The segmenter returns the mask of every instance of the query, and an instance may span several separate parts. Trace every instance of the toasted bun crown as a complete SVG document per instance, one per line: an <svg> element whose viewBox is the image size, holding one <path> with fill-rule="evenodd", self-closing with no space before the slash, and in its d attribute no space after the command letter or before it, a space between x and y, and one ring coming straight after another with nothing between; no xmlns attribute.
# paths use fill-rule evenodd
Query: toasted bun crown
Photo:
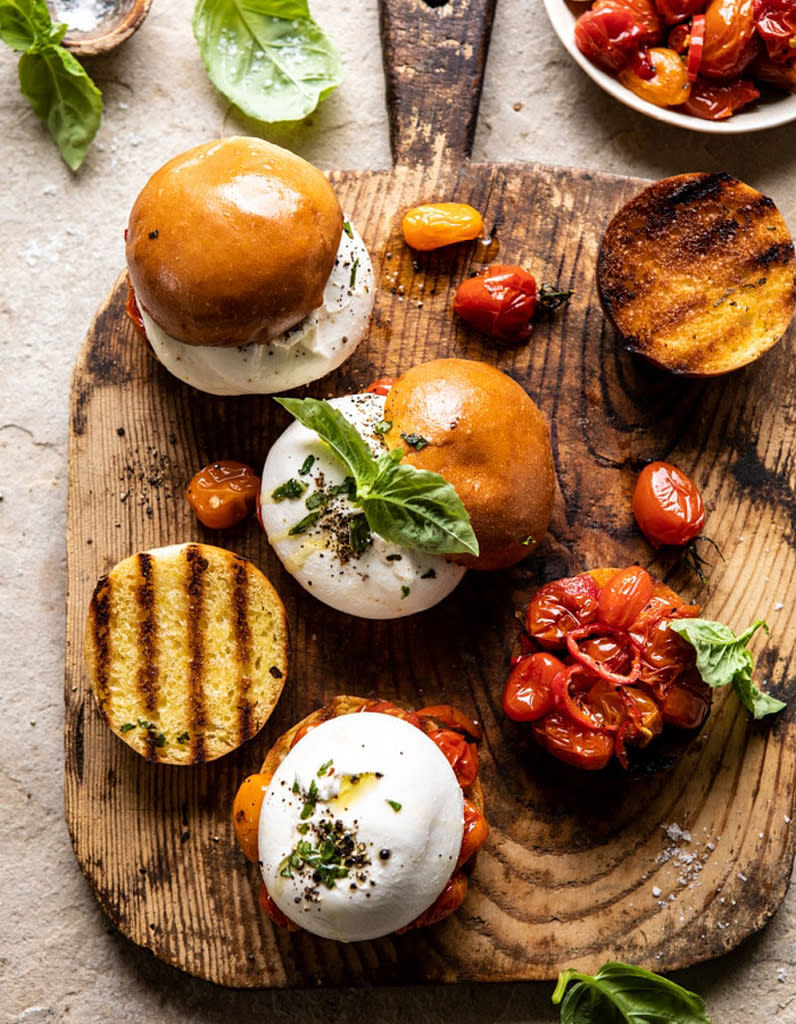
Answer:
<svg viewBox="0 0 796 1024"><path fill-rule="evenodd" d="M169 161L151 177L132 207L126 237L126 253L130 277L138 303L169 335L188 344L234 346L276 338L321 304L324 288L334 263L344 223L338 200L323 174L299 156L257 138L233 137L201 145Z"/></svg>
<svg viewBox="0 0 796 1024"><path fill-rule="evenodd" d="M728 174L693 173L675 176L653 183L622 207L607 226L601 243L598 262L598 288L603 308L627 347L667 370L691 376L712 376L730 371L756 360L783 336L796 310L796 258L789 230L772 200Z"/></svg>
<svg viewBox="0 0 796 1024"><path fill-rule="evenodd" d="M97 583L90 605L85 638L85 656L88 675L101 714L112 730L148 760L180 765L210 761L232 750L259 731L273 710L285 682L288 656L288 633L284 606L267 578L247 559L222 549L203 544L185 544L138 553L122 561Z"/></svg>
<svg viewBox="0 0 796 1024"><path fill-rule="evenodd" d="M393 424L385 439L391 447L404 443L407 462L442 475L457 491L468 512L479 543L479 557L456 556L454 560L478 569L496 569L511 566L526 557L545 535L552 513L555 479L548 427L540 411L521 386L496 368L482 362L458 359L437 359L412 368L395 382L386 400L385 419ZM405 439L417 434L428 443L418 450Z"/></svg>

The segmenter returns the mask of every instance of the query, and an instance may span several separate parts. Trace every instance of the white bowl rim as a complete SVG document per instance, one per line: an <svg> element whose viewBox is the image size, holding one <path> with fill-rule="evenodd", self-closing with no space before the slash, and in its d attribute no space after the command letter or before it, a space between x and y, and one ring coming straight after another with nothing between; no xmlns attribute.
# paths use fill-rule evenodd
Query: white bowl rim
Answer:
<svg viewBox="0 0 796 1024"><path fill-rule="evenodd" d="M556 35L570 55L585 73L607 93L625 105L656 120L693 131L710 134L729 135L758 131L783 125L796 119L796 93L782 96L746 111L742 111L723 121L710 121L688 115L666 108L658 107L642 99L623 86L614 78L589 61L577 48L574 38L574 26L576 17L566 0L544 0L545 9ZM585 12L587 4L579 4Z"/></svg>

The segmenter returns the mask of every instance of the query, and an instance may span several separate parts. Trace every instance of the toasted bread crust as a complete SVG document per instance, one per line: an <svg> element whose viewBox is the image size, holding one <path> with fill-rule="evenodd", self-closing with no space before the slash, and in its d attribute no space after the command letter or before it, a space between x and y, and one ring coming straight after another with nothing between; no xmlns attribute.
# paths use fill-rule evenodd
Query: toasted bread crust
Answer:
<svg viewBox="0 0 796 1024"><path fill-rule="evenodd" d="M772 200L728 174L699 174L677 175L652 184L618 211L604 232L598 259L598 289L603 308L627 347L672 372L695 376L710 376L725 373L756 360L782 337L796 311L796 260L789 230Z"/></svg>
<svg viewBox="0 0 796 1024"><path fill-rule="evenodd" d="M346 695L338 695L321 707L312 712L280 736L268 752L259 771L265 775L272 776L291 749L295 736L305 725L318 724L340 716L359 712L369 701L363 698ZM477 776L472 785L463 789L464 794L483 814L484 810L484 795L480 780Z"/></svg>
<svg viewBox="0 0 796 1024"><path fill-rule="evenodd" d="M89 679L100 713L112 730L147 760L176 764L194 764L212 760L234 749L261 729L275 706L286 680L289 643L284 605L265 576L245 558L209 545L185 544L136 554L122 561L97 583L88 612L85 637L85 658Z"/></svg>

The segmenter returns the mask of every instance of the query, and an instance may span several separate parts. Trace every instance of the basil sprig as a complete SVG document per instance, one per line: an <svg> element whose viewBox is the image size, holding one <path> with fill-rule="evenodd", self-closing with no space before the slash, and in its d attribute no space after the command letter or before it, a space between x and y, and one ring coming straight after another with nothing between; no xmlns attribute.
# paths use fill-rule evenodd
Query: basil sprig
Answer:
<svg viewBox="0 0 796 1024"><path fill-rule="evenodd" d="M61 155L71 170L77 170L84 160L89 146L99 127L103 106L101 93L78 61L60 43L67 30L67 24L53 25L45 0L0 0L0 38L12 48L22 53L18 69L21 93L29 102L36 115L43 121L57 145Z"/></svg>
<svg viewBox="0 0 796 1024"><path fill-rule="evenodd" d="M263 123L300 120L312 112L320 101L342 82L342 62L336 47L310 15L307 0L197 0L193 16L193 29L207 73L217 89L250 118Z"/></svg>
<svg viewBox="0 0 796 1024"><path fill-rule="evenodd" d="M402 463L402 449L395 449L376 458L355 427L336 409L326 401L314 399L276 398L277 402L306 427L316 433L333 451L354 479L354 503L361 507L370 529L389 541L404 547L440 554L468 553L477 556L479 547L466 510L453 486L438 474Z"/></svg>
<svg viewBox="0 0 796 1024"><path fill-rule="evenodd" d="M713 688L731 684L742 703L756 719L778 712L785 708L785 703L760 691L752 679L755 661L746 644L761 626L768 632L767 625L760 619L737 637L731 628L721 623L702 619L677 619L669 621L670 628L690 643L696 651L696 666L704 682Z"/></svg>
<svg viewBox="0 0 796 1024"><path fill-rule="evenodd" d="M618 962L608 962L593 976L569 969L561 972L552 1000L555 1005L561 1004L561 1024L660 1024L711 1024L704 1002L698 995L659 975L639 967Z"/></svg>

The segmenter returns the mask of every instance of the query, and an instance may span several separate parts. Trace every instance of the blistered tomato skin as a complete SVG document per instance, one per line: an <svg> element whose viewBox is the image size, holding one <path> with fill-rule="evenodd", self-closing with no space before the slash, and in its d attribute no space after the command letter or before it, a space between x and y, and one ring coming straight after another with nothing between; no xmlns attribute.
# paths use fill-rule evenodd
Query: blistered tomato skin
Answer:
<svg viewBox="0 0 796 1024"><path fill-rule="evenodd" d="M260 489L260 479L248 465L229 460L211 463L194 475L187 489L187 499L197 517L205 526L215 529L225 529L236 525L255 511Z"/></svg>
<svg viewBox="0 0 796 1024"><path fill-rule="evenodd" d="M722 82L733 80L742 75L757 55L761 48L761 42L755 31L754 10L754 0L712 0L705 10L705 35L700 70L701 76Z"/></svg>
<svg viewBox="0 0 796 1024"><path fill-rule="evenodd" d="M650 49L649 54L655 73L650 79L641 78L630 68L623 69L617 76L620 83L640 98L660 107L672 107L681 105L689 98L691 89L686 67L677 52L673 49L661 47Z"/></svg>
<svg viewBox="0 0 796 1024"><path fill-rule="evenodd" d="M616 629L630 630L641 611L653 595L653 584L649 572L638 566L632 566L616 573L601 590L598 602L597 618L599 622Z"/></svg>
<svg viewBox="0 0 796 1024"><path fill-rule="evenodd" d="M700 491L687 475L672 464L660 461L648 464L640 474L635 487L632 502L632 510L639 527L653 546L668 545L682 546L687 544L699 535L705 523L705 513Z"/></svg>
<svg viewBox="0 0 796 1024"><path fill-rule="evenodd" d="M532 332L532 319L537 307L537 286L535 278L521 267L514 265L496 265L476 276L465 280L458 287L454 300L453 310L469 325L487 336L509 343L526 340Z"/></svg>
<svg viewBox="0 0 796 1024"><path fill-rule="evenodd" d="M258 862L258 834L260 813L265 793L271 779L270 775L257 773L247 777L238 789L233 804L233 825L238 843L248 860Z"/></svg>
<svg viewBox="0 0 796 1024"><path fill-rule="evenodd" d="M481 213L468 204L462 203L444 202L417 206L407 211L402 220L402 230L405 241L412 248L419 251L431 251L449 245L478 238L484 236L484 225Z"/></svg>
<svg viewBox="0 0 796 1024"><path fill-rule="evenodd" d="M557 657L547 652L536 652L519 659L514 666L505 685L503 697L503 712L511 719L519 722L536 720L551 710L553 706L552 681L565 667L564 663Z"/></svg>

